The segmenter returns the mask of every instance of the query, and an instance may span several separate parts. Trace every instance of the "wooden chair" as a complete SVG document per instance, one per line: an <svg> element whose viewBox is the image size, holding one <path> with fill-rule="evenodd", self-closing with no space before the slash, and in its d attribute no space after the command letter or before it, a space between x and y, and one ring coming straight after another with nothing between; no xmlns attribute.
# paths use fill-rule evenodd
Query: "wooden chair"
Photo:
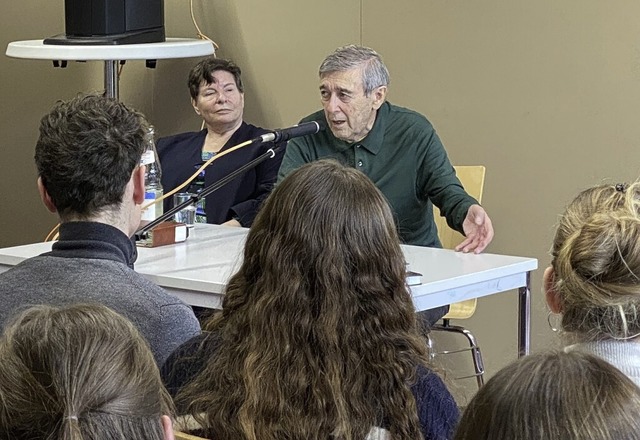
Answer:
<svg viewBox="0 0 640 440"><path fill-rule="evenodd" d="M198 423L192 415L188 414L186 415L177 416L174 422L174 434L176 440L208 440L202 437L187 433L190 432L197 432L202 430L202 426Z"/></svg>
<svg viewBox="0 0 640 440"><path fill-rule="evenodd" d="M436 324L430 330L460 334L466 338L469 344L469 348L457 350L445 350L437 352L433 348L433 341L428 337L428 344L433 356L467 351L471 351L475 375L461 377L458 379L475 377L479 388L484 384L484 365L480 349L475 338L471 332L463 326L451 325L450 319L468 319L474 314L477 306L477 299L471 299L450 305L450 310L443 318L441 324ZM486 170L484 166L455 166L456 173L467 193L480 202L482 198ZM444 248L453 249L464 240L464 236L448 226L444 217L434 210L434 218L438 231L438 235Z"/></svg>
<svg viewBox="0 0 640 440"><path fill-rule="evenodd" d="M186 433L181 431L175 430L174 431L174 435L176 440L207 440L207 439Z"/></svg>

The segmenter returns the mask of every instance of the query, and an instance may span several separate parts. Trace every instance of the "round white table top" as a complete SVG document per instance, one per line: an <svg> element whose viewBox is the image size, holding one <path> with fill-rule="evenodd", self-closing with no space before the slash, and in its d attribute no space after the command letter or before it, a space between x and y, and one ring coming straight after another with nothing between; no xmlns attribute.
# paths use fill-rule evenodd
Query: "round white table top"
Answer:
<svg viewBox="0 0 640 440"><path fill-rule="evenodd" d="M30 40L10 42L7 47L6 55L10 57L29 59L86 61L93 60L149 60L185 58L212 55L215 50L212 42L207 40L184 38L167 38L165 42L134 44L110 45L59 45L43 44L43 40Z"/></svg>

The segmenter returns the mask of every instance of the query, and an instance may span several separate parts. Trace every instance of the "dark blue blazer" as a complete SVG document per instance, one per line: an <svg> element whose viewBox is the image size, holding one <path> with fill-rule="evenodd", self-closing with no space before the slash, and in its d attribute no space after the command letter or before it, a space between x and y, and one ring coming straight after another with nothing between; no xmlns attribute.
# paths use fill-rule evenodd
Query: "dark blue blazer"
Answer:
<svg viewBox="0 0 640 440"><path fill-rule="evenodd" d="M273 188L284 152L283 147L274 157L263 162L256 167L246 172L206 197L205 210L208 223L219 224L236 217L243 227L250 227L261 204ZM165 193L177 187L192 175L196 170L195 166L202 163L201 153L207 132L206 128L198 132L189 132L158 139L157 150L162 169L162 184ZM261 145L249 145L226 155L210 164L205 173L205 188L267 151L271 147L270 143ZM253 139L267 132L263 129L243 122L219 152L225 151L247 140ZM173 206L172 196L164 200L165 211Z"/></svg>

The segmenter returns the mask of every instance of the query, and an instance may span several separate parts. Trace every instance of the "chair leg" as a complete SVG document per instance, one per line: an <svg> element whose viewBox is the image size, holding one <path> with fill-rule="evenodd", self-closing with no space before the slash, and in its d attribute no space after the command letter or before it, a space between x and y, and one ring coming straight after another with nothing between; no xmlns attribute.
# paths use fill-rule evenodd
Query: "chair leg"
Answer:
<svg viewBox="0 0 640 440"><path fill-rule="evenodd" d="M449 354L468 350L471 351L477 384L480 389L484 384L484 379L483 377L485 370L481 351L476 339L472 333L467 329L463 327L450 325L447 319L445 320L444 325L437 325L433 326L432 330L437 331L441 331L461 334L466 338L469 344L469 349L456 350L450 351L442 351L441 354ZM431 338L429 338L427 344L431 349L432 343Z"/></svg>
<svg viewBox="0 0 640 440"><path fill-rule="evenodd" d="M433 345L433 341L430 335L430 332L424 335L428 352L429 356L429 357L433 357L433 351L434 353Z"/></svg>

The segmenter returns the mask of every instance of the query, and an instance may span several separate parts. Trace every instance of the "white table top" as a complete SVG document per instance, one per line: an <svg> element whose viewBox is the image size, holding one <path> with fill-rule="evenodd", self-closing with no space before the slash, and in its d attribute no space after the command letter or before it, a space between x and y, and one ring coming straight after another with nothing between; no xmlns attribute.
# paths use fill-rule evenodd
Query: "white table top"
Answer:
<svg viewBox="0 0 640 440"><path fill-rule="evenodd" d="M183 38L166 38L165 42L135 44L107 45L59 45L43 44L43 40L30 40L10 42L7 47L6 52L7 56L16 58L54 60L77 60L81 61L100 60L152 60L197 57L214 54L214 47L212 42L207 40Z"/></svg>
<svg viewBox="0 0 640 440"><path fill-rule="evenodd" d="M136 270L152 281L179 296L189 304L220 308L224 288L228 279L237 269L241 261L242 249L248 229L209 225L196 225L186 242L154 248L138 248L139 256L135 266ZM489 295L525 286L527 272L537 269L537 260L533 258L516 257L491 254L463 254L448 250L402 245L410 270L422 273L422 284L410 287L417 310L423 310L468 299ZM37 243L29 245L0 249L0 273L25 259L50 250L52 243Z"/></svg>

